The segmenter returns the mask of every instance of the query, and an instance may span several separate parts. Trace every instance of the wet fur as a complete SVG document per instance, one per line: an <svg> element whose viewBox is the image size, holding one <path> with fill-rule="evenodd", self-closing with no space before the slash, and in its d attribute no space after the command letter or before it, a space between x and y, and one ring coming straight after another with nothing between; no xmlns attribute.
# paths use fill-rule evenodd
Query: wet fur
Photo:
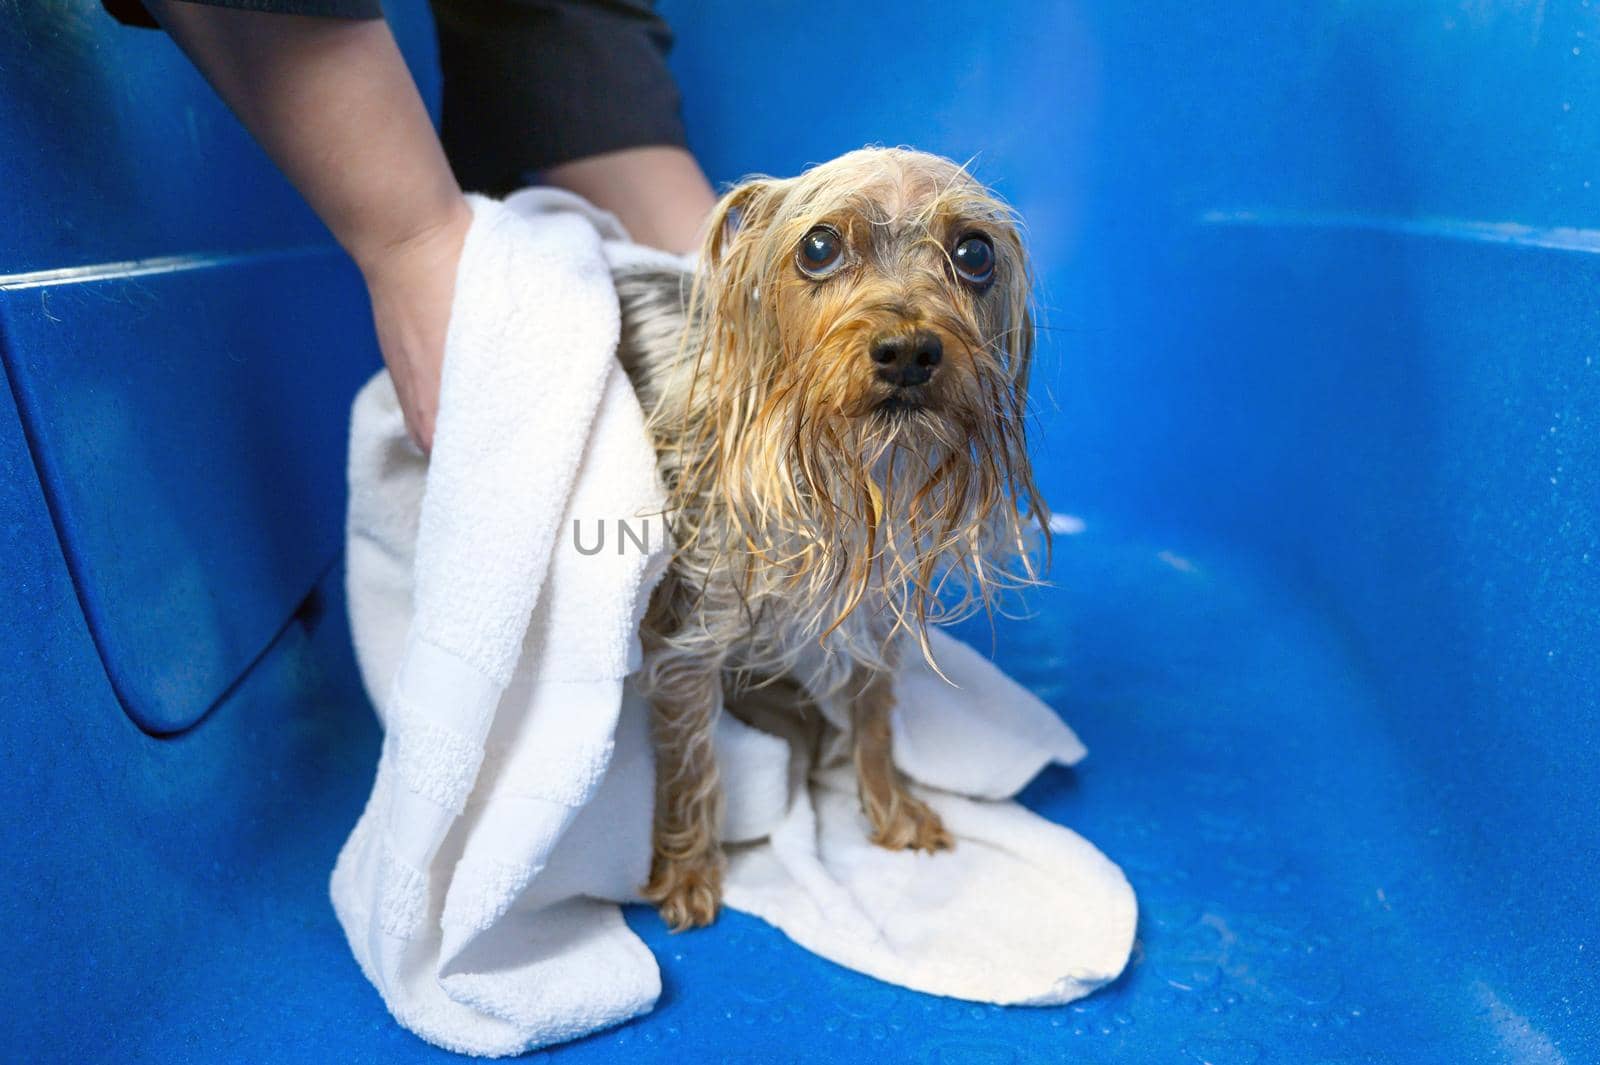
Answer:
<svg viewBox="0 0 1600 1065"><path fill-rule="evenodd" d="M644 686L652 702L658 767L654 857L646 893L674 929L708 923L720 904L722 804L711 737L725 698L757 688L783 692L797 715L815 711L849 741L871 837L885 847L939 850L951 842L934 812L909 792L892 762L892 674L901 655L928 652L926 626L991 606L999 593L1034 581L1033 548L1048 541L1046 515L1031 481L1024 420L1033 339L1026 260L1013 213L962 168L939 157L902 149L865 149L788 179L752 178L727 193L714 212L696 274L634 269L617 274L624 319L621 357L646 411L668 497L676 554L644 620ZM882 405L893 389L878 379L867 351L873 338L916 329L936 331L945 354L918 410L890 411ZM836 227L848 246L846 265L823 282L806 277L794 260L801 237L821 222ZM981 292L959 281L949 258L953 243L974 230L988 235L996 251L995 281Z"/></svg>

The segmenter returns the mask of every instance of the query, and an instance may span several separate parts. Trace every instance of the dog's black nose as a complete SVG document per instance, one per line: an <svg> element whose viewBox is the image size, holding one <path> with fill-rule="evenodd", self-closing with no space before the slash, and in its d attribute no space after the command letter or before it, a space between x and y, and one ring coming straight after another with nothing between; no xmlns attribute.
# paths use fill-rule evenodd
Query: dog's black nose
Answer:
<svg viewBox="0 0 1600 1065"><path fill-rule="evenodd" d="M924 384L931 379L942 358L942 342L938 334L927 330L920 330L913 333L880 337L872 343L870 351L879 379L899 387L909 387Z"/></svg>

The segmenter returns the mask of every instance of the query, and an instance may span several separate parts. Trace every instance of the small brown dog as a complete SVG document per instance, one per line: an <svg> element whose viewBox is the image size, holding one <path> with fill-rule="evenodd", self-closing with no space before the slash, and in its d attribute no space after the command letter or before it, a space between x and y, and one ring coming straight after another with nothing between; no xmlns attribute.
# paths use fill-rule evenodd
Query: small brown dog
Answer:
<svg viewBox="0 0 1600 1065"><path fill-rule="evenodd" d="M785 180L751 179L724 196L714 213L695 275L635 270L618 274L625 321L621 356L648 415L678 550L643 622L644 686L653 706L658 772L652 872L645 891L674 930L708 923L716 916L721 890L721 797L711 738L724 698L761 684L798 691L848 740L873 841L889 848L942 849L952 842L934 811L910 793L891 761L892 670L911 638L928 654L926 626L991 604L998 591L1034 581L1030 548L1049 534L1026 454L1024 416L1033 337L1028 269L1013 212L960 167L946 159L905 149L864 149Z"/></svg>

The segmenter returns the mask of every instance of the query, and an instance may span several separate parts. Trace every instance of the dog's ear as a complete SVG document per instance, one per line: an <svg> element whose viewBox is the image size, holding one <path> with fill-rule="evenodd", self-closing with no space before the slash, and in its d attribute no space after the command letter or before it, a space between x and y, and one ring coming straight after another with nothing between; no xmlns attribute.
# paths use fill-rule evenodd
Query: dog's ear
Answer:
<svg viewBox="0 0 1600 1065"><path fill-rule="evenodd" d="M737 247L761 231L770 219L778 199L777 189L779 182L774 179L758 177L746 179L723 196L715 206L708 222L700 259L703 268L714 269L722 266Z"/></svg>
<svg viewBox="0 0 1600 1065"><path fill-rule="evenodd" d="M1035 344L1035 328L1032 305L1032 276L1027 264L1026 252L1019 237L1013 235L1005 242L1008 246L1006 257L1010 264L1005 282L1005 319L1002 330L1009 371L1019 399L1025 402L1033 360Z"/></svg>
<svg viewBox="0 0 1600 1065"><path fill-rule="evenodd" d="M1033 362L1035 343L1035 328L1030 297L1025 290L1016 300L1010 325L1008 345L1012 364L1012 374L1019 397L1026 399Z"/></svg>

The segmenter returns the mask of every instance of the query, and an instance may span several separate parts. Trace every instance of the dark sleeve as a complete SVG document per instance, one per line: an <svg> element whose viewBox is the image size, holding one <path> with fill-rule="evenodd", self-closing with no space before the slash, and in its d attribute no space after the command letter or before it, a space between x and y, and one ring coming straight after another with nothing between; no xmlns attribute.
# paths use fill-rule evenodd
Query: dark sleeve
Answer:
<svg viewBox="0 0 1600 1065"><path fill-rule="evenodd" d="M433 0L443 82L441 139L458 180L466 190L505 193L527 182L531 176L558 164L629 148L648 146L686 146L678 89L665 61L673 40L670 29L649 0ZM380 0L185 0L241 9L347 18L382 18ZM101 0L106 9L123 22L156 26L139 0Z"/></svg>
<svg viewBox="0 0 1600 1065"><path fill-rule="evenodd" d="M383 16L380 0L185 0L183 1L251 11L357 19L375 19ZM104 9L119 21L129 25L158 28L158 24L145 8L140 0L101 0Z"/></svg>
<svg viewBox="0 0 1600 1065"><path fill-rule="evenodd" d="M524 184L530 175L564 162L633 147L686 144L678 90L665 60L673 39L669 28L648 0L432 0L438 32L443 79L442 140L458 179L465 189L501 193Z"/></svg>

